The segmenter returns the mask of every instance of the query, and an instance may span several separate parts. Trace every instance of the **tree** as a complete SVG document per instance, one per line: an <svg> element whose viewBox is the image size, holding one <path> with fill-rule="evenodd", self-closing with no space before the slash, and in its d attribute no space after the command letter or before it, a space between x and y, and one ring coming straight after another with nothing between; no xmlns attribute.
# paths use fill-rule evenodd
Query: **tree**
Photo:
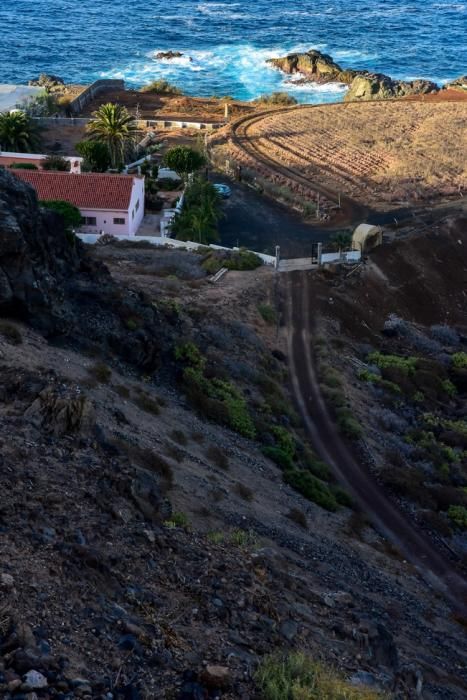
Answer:
<svg viewBox="0 0 467 700"><path fill-rule="evenodd" d="M41 201L40 205L45 208L53 211L58 214L63 218L66 230L69 231L81 225L81 221L82 219L81 214L78 208L66 201L58 200L53 200L49 201Z"/></svg>
<svg viewBox="0 0 467 700"><path fill-rule="evenodd" d="M331 235L330 242L334 250L346 250L350 248L352 241L352 234L347 231L341 231Z"/></svg>
<svg viewBox="0 0 467 700"><path fill-rule="evenodd" d="M37 127L25 113L21 111L8 112L0 113L0 149L8 151L21 152L33 152L39 145L40 139Z"/></svg>
<svg viewBox="0 0 467 700"><path fill-rule="evenodd" d="M45 93L24 99L17 107L26 113L29 117L47 117L56 114L59 110L59 108L56 96L48 93Z"/></svg>
<svg viewBox="0 0 467 700"><path fill-rule="evenodd" d="M137 124L126 108L118 104L109 103L101 105L97 111L93 113L93 118L87 126L87 130L91 140L101 142L107 145L110 156L111 164L113 168L117 168L123 164L125 157L129 150L134 144L135 137L137 130Z"/></svg>
<svg viewBox="0 0 467 700"><path fill-rule="evenodd" d="M76 145L76 150L78 153L84 160L82 167L84 171L98 172L102 173L107 171L111 164L110 154L109 149L106 143L99 141L84 140Z"/></svg>
<svg viewBox="0 0 467 700"><path fill-rule="evenodd" d="M191 148L184 146L176 146L168 151L164 157L164 165L175 172L185 181L187 180L189 175L196 172L206 164L206 159L201 153Z"/></svg>
<svg viewBox="0 0 467 700"><path fill-rule="evenodd" d="M198 179L187 187L185 194L185 202L182 211L176 216L172 226L172 231L179 240L192 240L204 244L218 240L217 224L221 215L219 197L214 187L208 182Z"/></svg>
<svg viewBox="0 0 467 700"><path fill-rule="evenodd" d="M59 171L66 172L70 170L70 162L62 156L54 154L46 156L46 158L42 160L41 165L43 170L52 171Z"/></svg>

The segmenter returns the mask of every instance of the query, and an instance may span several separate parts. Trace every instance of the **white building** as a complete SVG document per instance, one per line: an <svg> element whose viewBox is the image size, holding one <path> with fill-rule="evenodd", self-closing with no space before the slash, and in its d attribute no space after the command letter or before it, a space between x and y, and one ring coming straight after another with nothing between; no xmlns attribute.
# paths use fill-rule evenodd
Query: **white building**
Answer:
<svg viewBox="0 0 467 700"><path fill-rule="evenodd" d="M116 236L135 236L144 216L144 178L135 176L91 173L74 174L66 172L26 170L19 169L10 171L17 177L31 185L36 191L39 200L48 201L60 200L69 202L78 208L82 216L81 232L96 233L102 232Z"/></svg>

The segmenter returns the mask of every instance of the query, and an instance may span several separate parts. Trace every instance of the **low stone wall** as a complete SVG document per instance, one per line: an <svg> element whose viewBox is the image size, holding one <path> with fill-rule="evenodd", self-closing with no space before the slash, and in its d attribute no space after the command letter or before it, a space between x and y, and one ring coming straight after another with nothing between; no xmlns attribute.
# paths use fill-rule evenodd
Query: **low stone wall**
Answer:
<svg viewBox="0 0 467 700"><path fill-rule="evenodd" d="M72 114L80 114L92 100L99 95L109 91L125 89L125 84L123 80L117 79L104 79L96 81L89 86L69 104L69 109Z"/></svg>
<svg viewBox="0 0 467 700"><path fill-rule="evenodd" d="M175 239L163 237L139 236L123 236L118 239L124 241L137 242L144 241L156 246L162 246L192 250L196 250L200 248L210 248L214 250L231 250L235 251L239 248L229 248L212 244L208 245L201 245L198 243L190 241L180 241ZM101 236L97 234L76 233L77 237L84 243L89 244L96 244ZM263 261L263 263L269 265L275 265L276 261L276 257L252 251Z"/></svg>

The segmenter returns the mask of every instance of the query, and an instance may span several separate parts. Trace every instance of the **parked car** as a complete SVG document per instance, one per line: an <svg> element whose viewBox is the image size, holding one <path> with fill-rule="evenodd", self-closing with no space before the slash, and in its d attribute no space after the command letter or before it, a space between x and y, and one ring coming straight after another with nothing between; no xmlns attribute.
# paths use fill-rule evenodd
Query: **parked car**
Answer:
<svg viewBox="0 0 467 700"><path fill-rule="evenodd" d="M232 192L231 188L227 185L219 183L214 183L213 186L221 198L228 198L231 196Z"/></svg>

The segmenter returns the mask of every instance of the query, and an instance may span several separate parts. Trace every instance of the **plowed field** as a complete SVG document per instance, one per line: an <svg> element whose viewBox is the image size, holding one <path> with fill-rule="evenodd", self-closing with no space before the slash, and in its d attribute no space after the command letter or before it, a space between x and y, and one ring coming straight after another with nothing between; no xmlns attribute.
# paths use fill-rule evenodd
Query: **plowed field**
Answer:
<svg viewBox="0 0 467 700"><path fill-rule="evenodd" d="M339 192L365 204L398 206L400 202L408 202L458 197L467 190L467 102L461 100L449 102L404 101L294 108L289 110L282 110L246 119L236 127L237 145L246 150L250 157L256 155L263 164L268 161L272 170L286 168L290 177L295 176L303 184L304 178L317 188Z"/></svg>

